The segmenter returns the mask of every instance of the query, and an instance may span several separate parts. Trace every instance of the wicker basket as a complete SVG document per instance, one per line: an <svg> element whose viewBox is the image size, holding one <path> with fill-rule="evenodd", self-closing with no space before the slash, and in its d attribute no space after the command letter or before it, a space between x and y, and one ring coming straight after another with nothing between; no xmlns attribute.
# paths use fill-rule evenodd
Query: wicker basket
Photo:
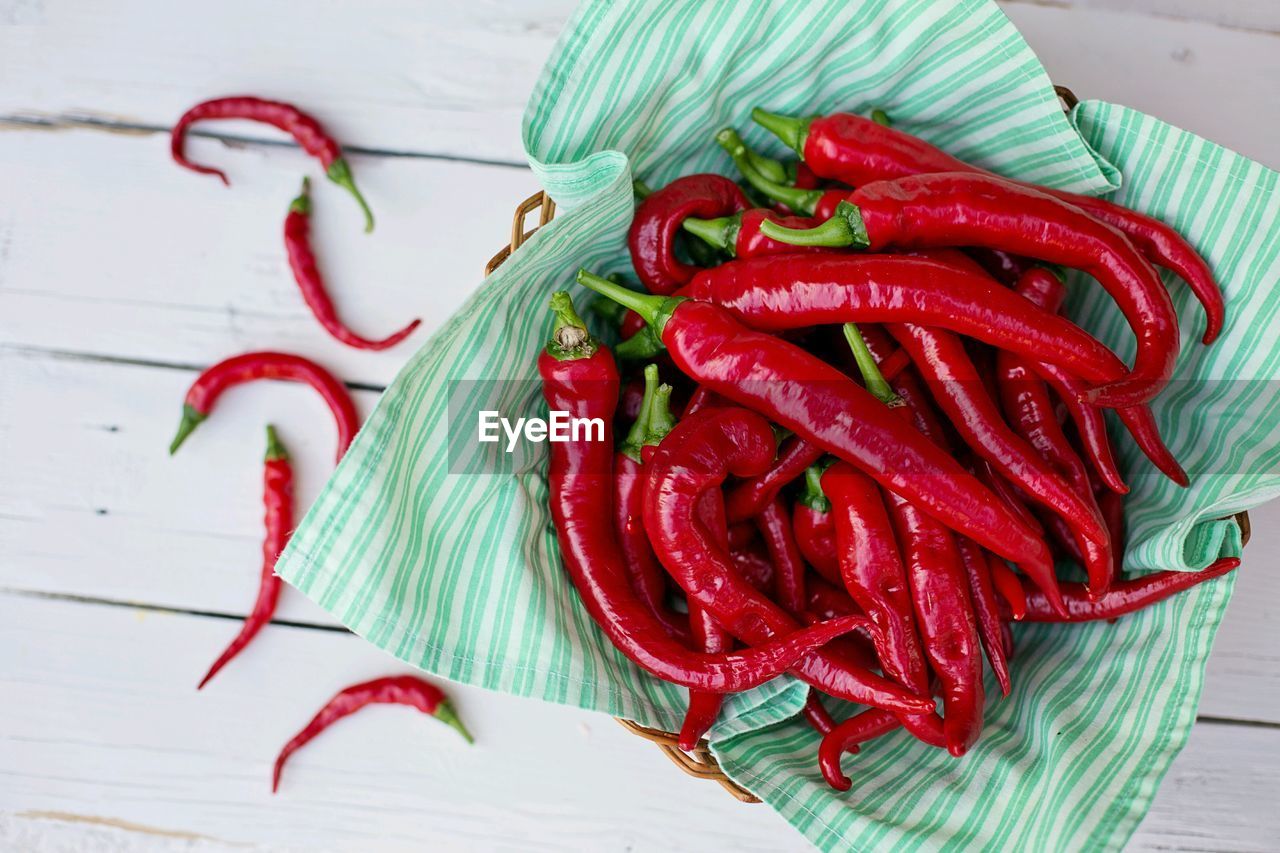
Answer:
<svg viewBox="0 0 1280 853"><path fill-rule="evenodd" d="M631 721L618 719L619 723L634 734L656 744L670 760L692 777L715 780L739 801L758 804L759 799L729 779L723 772L709 750L706 742L702 741L693 752L687 753L679 749L677 735L643 726ZM540 227L548 223L555 214L555 203L541 190L522 202L517 208L513 219L510 244L493 256L485 266L486 277L496 269ZM1241 529L1242 543L1248 543L1251 533L1251 523L1246 511L1233 516ZM1076 104L1074 93L1064 87L1054 87L1068 112ZM538 223L526 231L526 221L533 211L538 211Z"/></svg>

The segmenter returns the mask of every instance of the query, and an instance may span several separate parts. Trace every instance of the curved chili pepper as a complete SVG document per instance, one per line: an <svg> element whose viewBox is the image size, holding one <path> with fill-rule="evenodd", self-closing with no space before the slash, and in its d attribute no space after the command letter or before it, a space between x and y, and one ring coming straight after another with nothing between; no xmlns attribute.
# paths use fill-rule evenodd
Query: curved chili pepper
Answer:
<svg viewBox="0 0 1280 853"><path fill-rule="evenodd" d="M402 675L376 679L347 687L334 696L283 748L276 759L273 770L272 793L277 792L284 764L292 754L339 720L371 704L396 704L407 705L434 717L454 729L470 744L474 742L445 694L437 687L415 676Z"/></svg>
<svg viewBox="0 0 1280 853"><path fill-rule="evenodd" d="M773 461L775 440L771 426L762 416L741 408L703 410L682 420L650 461L645 503L645 524L660 560L690 598L708 610L732 634L747 644L763 643L798 630L800 623L767 597L756 591L734 568L727 550L718 546L695 521L698 497L709 489L718 488L729 475L749 475L761 472ZM802 679L832 695L855 702L916 713L929 703L827 649L820 649L798 663L793 671ZM863 628L872 625L865 617L846 617L859 620Z"/></svg>
<svg viewBox="0 0 1280 853"><path fill-rule="evenodd" d="M841 113L810 119L796 119L755 110L752 117L796 150L817 175L858 186L880 180L890 180L923 173L968 172L992 176L991 172L951 156L915 136L880 125L856 115ZM1035 188L1074 206L1124 233L1137 249L1154 262L1176 273L1187 283L1206 312L1206 329L1202 342L1209 345L1216 339L1224 323L1225 309L1221 290L1203 257L1176 231L1158 220L1100 198L1037 186Z"/></svg>
<svg viewBox="0 0 1280 853"><path fill-rule="evenodd" d="M289 263L295 281L313 315L331 336L351 347L375 351L390 348L405 339L420 325L421 319L416 319L397 332L381 340L372 340L355 334L340 321L332 301L328 296L311 247L309 231L311 204L309 193L309 179L304 178L301 192L291 203L284 227L284 240Z"/></svg>
<svg viewBox="0 0 1280 853"><path fill-rule="evenodd" d="M824 778L831 787L839 791L848 791L853 783L843 772L840 761L846 752L857 753L860 744L888 734L899 727L900 721L892 715L880 709L869 709L841 723L823 737L818 754L819 766Z"/></svg>
<svg viewBox="0 0 1280 853"><path fill-rule="evenodd" d="M768 209L752 208L728 216L709 219L687 217L682 224L684 230L697 237L706 244L725 252L732 257L746 258L769 254L785 253L790 254L823 251L819 248L806 248L794 246L767 238L760 231L760 224L767 220L795 229L812 228L817 222L807 217L786 216Z"/></svg>
<svg viewBox="0 0 1280 853"><path fill-rule="evenodd" d="M276 562L293 530L293 518L292 469L287 451L279 441L274 427L267 425L267 449L264 462L264 476L265 538L263 544L263 559L257 596L253 607L238 634L215 661L197 686L197 690L202 689L222 668L242 651L271 619L276 607L282 582L274 571Z"/></svg>
<svg viewBox="0 0 1280 853"><path fill-rule="evenodd" d="M698 174L679 178L645 198L637 209L627 237L634 268L641 282L650 292L661 294L671 293L690 279L700 268L683 263L676 258L674 251L675 238L684 220L690 217L712 218L731 214L752 207L739 187L730 179L714 174Z"/></svg>
<svg viewBox="0 0 1280 853"><path fill-rule="evenodd" d="M1090 401L1107 406L1135 405L1151 398L1168 382L1180 346L1177 319L1170 297L1153 268L1121 233L1064 202L1025 186L978 174L942 172L868 184L852 192L825 223L807 231L792 231L766 221L760 225L762 234L787 243L835 247L860 245L876 252L888 248L928 248L971 245L997 249L1086 271L1111 294L1138 339L1134 366L1124 379L1091 389Z"/></svg>
<svg viewBox="0 0 1280 853"><path fill-rule="evenodd" d="M673 611L665 602L667 587L666 574L654 555L643 526L643 500L644 480L641 452L647 443L656 445L670 428L669 410L664 419L665 400L670 394L670 386L659 386L658 367L649 364L644 371L645 392L639 414L614 456L613 501L614 523L619 545L634 593L674 637L686 643L691 642L690 620Z"/></svg>
<svg viewBox="0 0 1280 853"><path fill-rule="evenodd" d="M1117 579L1108 591L1100 596L1092 598L1085 585L1078 583L1063 583L1063 595L1069 612L1065 618L1049 609L1037 590L1025 588L1027 607L1026 620L1030 622L1081 622L1114 619L1149 606L1202 583L1226 575L1240 565L1240 559L1232 557L1220 559L1201 571L1161 571L1126 579Z"/></svg>
<svg viewBox="0 0 1280 853"><path fill-rule="evenodd" d="M943 727L947 750L959 758L973 745L981 731L983 710L982 655L976 620L971 604L967 579L954 534L901 495L887 494L887 509L901 548L900 564L905 568L906 585L923 643L924 652L941 684L944 710ZM869 391L887 410L907 421L914 417L879 372L873 356L855 325L846 323L844 329L857 364ZM902 719L903 726L911 727L914 721Z"/></svg>
<svg viewBox="0 0 1280 853"><path fill-rule="evenodd" d="M806 601L804 586L805 564L792 530L792 520L780 498L774 497L756 517L756 522L769 557L775 568L775 579L774 600L792 614L800 614L804 609Z"/></svg>
<svg viewBox="0 0 1280 853"><path fill-rule="evenodd" d="M169 448L170 455L174 454L196 427L208 417L220 396L228 389L247 382L264 379L284 380L306 383L317 391L330 409L337 426L337 460L342 458L359 428L359 417L345 386L329 372L308 359L291 354L264 351L247 353L227 359L208 368L197 377L186 394L179 428Z"/></svg>
<svg viewBox="0 0 1280 853"><path fill-rule="evenodd" d="M1100 593L1106 588L1112 559L1109 537L1096 507L1074 492L1068 483L1005 424L992 400L982 387L978 374L961 341L950 333L911 324L892 324L886 329L910 355L939 407L971 448L1004 476L1039 503L1047 507L1066 521L1085 555L1091 588Z"/></svg>
<svg viewBox="0 0 1280 853"><path fill-rule="evenodd" d="M808 724L820 735L824 736L836 727L836 722L819 698L817 691L810 689L801 713Z"/></svg>
<svg viewBox="0 0 1280 853"><path fill-rule="evenodd" d="M373 214L356 186L349 165L343 156L340 145L327 133L316 119L290 104L248 96L233 96L206 101L196 105L183 114L173 128L171 135L171 156L179 165L199 173L217 175L227 186L230 182L221 170L193 163L184 154L185 138L190 126L201 120L242 119L268 124L290 134L306 153L319 159L329 180L349 191L359 205L366 219L366 232L372 232L374 225Z"/></svg>
<svg viewBox="0 0 1280 853"><path fill-rule="evenodd" d="M995 369L996 387L1002 408L1011 427L1023 439L1048 463L1053 466L1085 500L1091 495L1088 472L1060 425L1054 411L1055 406L1046 384L1023 357L999 350L995 355Z"/></svg>
<svg viewBox="0 0 1280 853"><path fill-rule="evenodd" d="M731 488L727 493L726 502L727 513L731 522L756 517L777 494L784 487L801 476L807 468L817 462L824 453L822 448L799 437L792 436L783 446L774 465L762 475L745 479Z"/></svg>
<svg viewBox="0 0 1280 853"><path fill-rule="evenodd" d="M755 687L783 672L817 648L864 623L857 618L833 620L740 652L710 655L691 651L673 639L632 591L613 528L611 508L600 504L609 495L613 453L611 421L617 402L619 381L615 363L607 349L590 335L565 293L557 293L551 300L557 318L551 341L538 358L538 368L549 409L603 424L603 440L591 440L585 429L577 441L550 442L550 505L563 563L589 615L621 653L650 673L680 686L710 692L739 692Z"/></svg>
<svg viewBox="0 0 1280 853"><path fill-rule="evenodd" d="M728 312L710 303L636 294L581 269L578 282L616 300L641 314L655 328L680 371L726 398L755 409L802 438L857 466L886 487L919 504L942 522L1024 567L1029 573L1053 575L1048 548L954 460L922 436L903 430L897 417L846 376L796 345L745 327Z"/></svg>
<svg viewBox="0 0 1280 853"><path fill-rule="evenodd" d="M1034 359L1057 364L1093 382L1114 381L1127 373L1124 363L1102 344L1070 321L1039 308L985 276L962 270L934 258L887 255L853 256L827 254L816 256L772 256L731 262L699 273L676 295L712 302L729 310L750 327L771 332L835 323L910 323L946 329Z"/></svg>
<svg viewBox="0 0 1280 853"><path fill-rule="evenodd" d="M685 717L678 738L678 746L684 751L693 751L715 722L723 703L723 694L691 690ZM695 647L707 653L731 652L734 645L732 637L714 617L696 602L688 601L689 619ZM707 533L721 548L728 549L728 535L722 494L717 488L703 493L699 505L701 520Z"/></svg>
<svg viewBox="0 0 1280 853"><path fill-rule="evenodd" d="M1022 494L1016 490L1010 482L993 468L991 464L984 459L969 457L964 466L981 482L994 492L1016 516L1039 534L1045 534L1044 526L1036 515L1026 504Z"/></svg>
<svg viewBox="0 0 1280 853"><path fill-rule="evenodd" d="M1022 621L1028 616L1028 601L1026 589L1019 578L1004 561L993 555L988 555L988 566L992 577L993 585L1009 608L1014 621Z"/></svg>
<svg viewBox="0 0 1280 853"><path fill-rule="evenodd" d="M804 491L798 496L792 514L792 526L796 543L805 560L822 576L833 583L841 584L841 571L839 566L831 508L831 503L824 494L821 483L823 467L811 466L806 470Z"/></svg>

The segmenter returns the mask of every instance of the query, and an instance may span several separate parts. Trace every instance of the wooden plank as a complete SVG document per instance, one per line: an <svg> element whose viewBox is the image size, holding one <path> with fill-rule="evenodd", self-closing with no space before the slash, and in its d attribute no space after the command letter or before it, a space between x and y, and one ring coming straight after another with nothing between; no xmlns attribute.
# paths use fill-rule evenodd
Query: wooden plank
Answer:
<svg viewBox="0 0 1280 853"><path fill-rule="evenodd" d="M269 794L269 767L276 750L337 687L398 668L354 636L272 627L261 638L260 654L249 654L199 695L190 689L190 676L206 662L203 650L222 639L224 624L196 617L0 596L0 640L15 653L0 657L0 679L7 701L0 705L0 802L24 822L0 824L0 845L35 822L91 819L210 838L225 845L250 842L294 848L367 849L372 836L393 846L539 850L803 850L805 844L766 807L740 805L715 785L681 775L649 745L629 735L606 717L467 688L449 688L478 741L469 749L445 727L400 708L371 709L340 724L291 760L277 796ZM1135 844L1140 849L1175 846L1220 850L1261 849L1280 832L1280 816L1256 806L1280 795L1280 772L1272 758L1280 748L1280 730L1201 724L1174 766ZM126 840L155 841L139 831L119 830Z"/></svg>
<svg viewBox="0 0 1280 853"><path fill-rule="evenodd" d="M163 139L31 131L0 134L0 170L6 171L6 204L0 212L0 342L25 346L201 366L250 349L279 348L317 359L347 380L384 386L433 329L456 311L482 277L483 263L508 240L515 206L537 188L528 170L407 158L356 157L353 166L380 219L373 235L362 234L358 208L343 191L319 177L309 160L294 148L258 146L229 153L218 141L197 141L199 156L209 160L233 158L232 187L178 169L168 160ZM282 239L282 221L304 173L314 177L313 242L338 310L352 328L373 338L389 334L417 315L425 327L399 346L383 352L360 351L339 344L320 328L303 302L287 265Z"/></svg>
<svg viewBox="0 0 1280 853"><path fill-rule="evenodd" d="M139 603L188 610L243 614L252 602L261 533L260 484L261 424L276 422L296 459L299 510L310 504L331 467L333 432L327 412L308 389L277 383L259 384L229 394L174 459L164 453L191 371L106 363L11 352L0 358L0 431L6 438L0 448L0 553L0 587ZM1268 568L1280 561L1280 502L1255 511L1255 534L1211 661L1201 714L1223 718L1280 722L1280 634L1268 628L1275 621L1273 602L1280 598L1280 578ZM283 596L279 618L327 625L335 622L297 594ZM375 394L360 391L356 396L364 412L372 408Z"/></svg>

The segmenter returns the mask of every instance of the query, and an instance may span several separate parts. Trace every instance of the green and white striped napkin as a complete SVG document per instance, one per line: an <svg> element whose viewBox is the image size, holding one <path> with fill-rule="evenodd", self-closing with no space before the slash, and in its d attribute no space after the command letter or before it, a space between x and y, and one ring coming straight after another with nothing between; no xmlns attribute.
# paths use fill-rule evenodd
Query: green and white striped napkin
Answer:
<svg viewBox="0 0 1280 853"><path fill-rule="evenodd" d="M1280 402L1267 383L1280 373L1274 316L1279 309L1280 215L1275 172L1131 109L1087 101L1065 118L1040 63L999 9L989 0L889 0L747 3L705 0L585 4L571 19L530 101L524 131L529 161L563 212L493 275L405 366L296 533L277 570L357 633L411 665L456 681L627 717L669 729L679 726L685 693L646 676L610 647L582 609L562 572L546 506L545 458L536 453L490 473L475 473L465 452L450 453L450 418L496 393L508 417L541 413L533 362L549 331L546 299L582 266L605 272L625 269L633 174L657 185L694 170L733 171L710 137L723 124L736 124L762 151L783 152L746 120L752 105L794 114L885 107L900 125L960 156L1007 174L1081 192L1116 192L1116 199L1177 225L1208 256L1228 294L1228 327L1217 346L1200 347L1201 316L1183 283L1168 280L1185 326L1176 383L1155 407L1167 437L1194 479L1188 491L1170 486L1124 444L1121 457L1132 486L1129 569L1198 568L1241 547L1237 526L1217 519L1268 500L1280 487L1280 450L1267 438L1280 424ZM733 699L711 739L724 768L823 849L1011 847L1034 850L1120 848L1135 828L1194 720L1206 657L1234 582L1226 578L1112 625L1019 628L1012 697L989 700L987 729L978 747L960 761L895 734L846 760L856 784L850 794L834 794L822 784L815 765L816 736L794 719L805 691L787 678ZM1111 303L1095 284L1076 281L1070 311L1125 355L1130 342Z"/></svg>

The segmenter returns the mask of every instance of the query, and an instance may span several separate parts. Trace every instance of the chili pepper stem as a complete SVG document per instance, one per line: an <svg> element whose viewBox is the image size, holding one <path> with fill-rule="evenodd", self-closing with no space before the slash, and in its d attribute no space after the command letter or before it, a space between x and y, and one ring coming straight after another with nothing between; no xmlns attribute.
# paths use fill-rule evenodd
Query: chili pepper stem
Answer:
<svg viewBox="0 0 1280 853"><path fill-rule="evenodd" d="M816 227L808 229L792 229L767 220L761 223L760 232L767 237L796 246L812 246L836 248L849 247L866 248L870 243L868 233L860 211L857 206L847 201L841 201L830 218Z"/></svg>
<svg viewBox="0 0 1280 853"><path fill-rule="evenodd" d="M332 162L326 171L327 177L336 184L348 190L353 196L362 210L366 220L365 233L372 232L374 228L374 218L372 212L363 196L356 186L349 165L344 158L338 158Z"/></svg>
<svg viewBox="0 0 1280 853"><path fill-rule="evenodd" d="M649 414L648 427L643 444L657 446L676 425L676 419L671 410L670 401L672 386L662 383L655 391ZM652 365L655 369L656 374L656 365Z"/></svg>
<svg viewBox="0 0 1280 853"><path fill-rule="evenodd" d="M805 472L805 489L798 501L804 505L818 512L831 512L831 503L824 493L821 483L822 475L827 465L819 464L808 467Z"/></svg>
<svg viewBox="0 0 1280 853"><path fill-rule="evenodd" d="M888 114L883 109L872 109L870 116L871 120L885 127L892 127L892 122Z"/></svg>
<svg viewBox="0 0 1280 853"><path fill-rule="evenodd" d="M678 297L664 297L639 293L620 286L584 269L580 269L576 277L578 283L621 304L640 315L659 336L667 320L678 304L684 300Z"/></svg>
<svg viewBox="0 0 1280 853"><path fill-rule="evenodd" d="M311 202L309 194L310 186L310 181L308 177L303 177L300 194L292 200L289 208L290 212L304 215L309 215L311 211Z"/></svg>
<svg viewBox="0 0 1280 853"><path fill-rule="evenodd" d="M742 220L741 213L731 216L712 219L702 219L694 217L686 218L682 223L682 228L715 248L725 251L732 255L735 247Z"/></svg>
<svg viewBox="0 0 1280 853"><path fill-rule="evenodd" d="M884 377L875 359L855 323L844 323L843 328L844 334L868 391L879 400L891 408L904 406L905 402L894 390L890 384Z"/></svg>
<svg viewBox="0 0 1280 853"><path fill-rule="evenodd" d="M469 745L474 744L474 738L465 726L449 701L445 700L440 702L433 713L434 717L457 731L466 741Z"/></svg>
<svg viewBox="0 0 1280 853"><path fill-rule="evenodd" d="M646 183L639 179L635 179L632 184L634 194L636 198L643 200L653 193L652 188Z"/></svg>
<svg viewBox="0 0 1280 853"><path fill-rule="evenodd" d="M550 300L550 307L555 315L555 321L550 342L547 347L549 353L559 360L573 359L591 355L596 350L596 344L574 306L570 297L565 291L554 293Z"/></svg>
<svg viewBox="0 0 1280 853"><path fill-rule="evenodd" d="M205 419L206 415L200 412L190 405L184 405L182 416L178 430L169 447L169 454L173 455L199 424Z"/></svg>
<svg viewBox="0 0 1280 853"><path fill-rule="evenodd" d="M653 409L655 396L659 386L659 376L657 364L648 364L644 370L644 390L638 414L619 449L624 454L636 461L640 461L640 450L644 445L650 429L651 415Z"/></svg>
<svg viewBox="0 0 1280 853"><path fill-rule="evenodd" d="M768 180L778 184L785 185L793 183L795 179L794 175L788 173L787 167L780 161L749 149L745 149L745 154L752 167L762 176Z"/></svg>
<svg viewBox="0 0 1280 853"><path fill-rule="evenodd" d="M274 425L267 425L266 429L267 439L267 447L265 455L265 461L281 461L289 459L289 455L286 449L279 439Z"/></svg>
<svg viewBox="0 0 1280 853"><path fill-rule="evenodd" d="M729 154L740 171L749 184L773 201L787 205L792 210L811 216L824 193L820 190L804 190L771 181L756 168L752 160L752 154L734 128L724 128L716 134L716 141Z"/></svg>
<svg viewBox="0 0 1280 853"><path fill-rule="evenodd" d="M666 348L658 339L650 326L644 326L631 337L619 343L614 349L615 358L625 361L642 361L651 359L660 354Z"/></svg>
<svg viewBox="0 0 1280 853"><path fill-rule="evenodd" d="M751 114L753 121L774 134L785 144L803 156L806 139L809 131L811 119L801 119L768 112L760 108L754 108Z"/></svg>

